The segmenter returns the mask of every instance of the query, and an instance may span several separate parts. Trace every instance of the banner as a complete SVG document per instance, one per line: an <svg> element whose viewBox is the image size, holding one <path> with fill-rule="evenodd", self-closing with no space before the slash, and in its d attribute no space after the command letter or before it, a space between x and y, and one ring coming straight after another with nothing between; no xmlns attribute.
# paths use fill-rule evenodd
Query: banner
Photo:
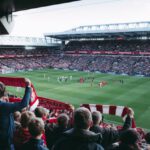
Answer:
<svg viewBox="0 0 150 150"><path fill-rule="evenodd" d="M108 51L102 50L104 51L99 51L85 50L82 51L82 50L78 51L66 51L65 54L94 54L92 55L100 54L104 54L119 55L150 55L150 52L146 52L134 51L135 52L127 51L118 51L120 52L116 51Z"/></svg>
<svg viewBox="0 0 150 150"><path fill-rule="evenodd" d="M50 55L48 54L34 54L36 55L29 54L31 55L0 55L0 58L18 58L31 57L42 57Z"/></svg>

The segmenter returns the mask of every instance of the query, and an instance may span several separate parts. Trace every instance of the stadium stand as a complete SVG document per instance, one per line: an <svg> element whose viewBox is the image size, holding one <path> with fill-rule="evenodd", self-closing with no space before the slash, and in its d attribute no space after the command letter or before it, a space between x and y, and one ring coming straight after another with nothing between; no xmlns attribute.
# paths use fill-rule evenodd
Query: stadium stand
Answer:
<svg viewBox="0 0 150 150"><path fill-rule="evenodd" d="M41 48L32 49L28 50L20 47L16 48L12 46L8 50L5 46L0 49L0 72L4 74L7 73L13 72L30 70L48 68L69 69L71 70L86 71L107 73L116 74L131 75L150 76L150 47L149 40L119 40L120 37L110 40L72 40L57 51L50 50L45 47L45 49ZM25 130L22 129L22 123L20 128L16 129L16 133L20 134L19 132L23 130L24 134L21 134L26 141L21 141L21 147L23 143L26 149L35 145L35 144L43 149L47 149L46 146L47 141L49 147L47 136L42 136L44 131L44 125L47 130L46 131L53 134L59 125L59 119L60 114L64 113L68 115L70 119L69 126L74 128L68 131L65 127L59 134L58 140L63 139L64 135L67 136L67 144L69 138L70 146L74 143L75 148L80 143L82 147L81 149L88 148L86 149L92 150L94 145L99 149L103 149L100 144L101 137L101 133L96 134L88 130L90 127L92 122L91 113L94 110L98 110L102 113L117 115L124 117L127 113L128 108L124 107L108 105L93 105L87 104L81 105L88 108L79 108L75 111L75 115L73 116L74 111L74 107L72 105L48 98L40 97L37 95L33 85L31 87L32 91L30 104L28 108L23 109L24 113L21 114L23 118L23 114L27 113L27 110L32 111L39 105L49 110L49 115L43 116L41 118L42 122L38 119L32 116L31 119L29 115L29 123ZM131 122L129 122L130 126L129 128L134 128L134 130L126 130L126 134L115 141L109 143L110 145L114 142L119 142L119 149L121 146L120 141L132 150L135 145L135 149L140 149L139 146L145 150L148 146L148 141L144 139L146 133L140 128L136 128L135 123L133 117ZM8 86L25 87L24 78L6 78L0 77L0 80ZM19 97L12 96L8 98L10 102L20 102L21 98ZM50 148L55 149L60 146L60 150L62 148L59 141L55 143L50 143ZM102 128L107 128L111 130L111 126L107 123L101 124ZM19 142L20 138L18 139L14 136L14 141L10 141L12 145ZM122 129L122 126L116 126L116 130ZM131 139L132 142L130 144L130 135L134 135ZM28 139L32 135L32 140ZM37 131L32 132L33 128ZM73 123L73 117L76 120ZM27 42L29 38L25 38ZM4 138L0 134L0 138ZM44 143L41 139L45 139ZM3 99L4 94L0 99ZM9 141L9 138L4 139ZM66 131L65 134L61 132ZM18 149L21 150L20 145ZM33 37L33 41L36 41ZM11 125L10 128L14 128ZM0 141L2 145L4 144ZM147 145L142 144L146 143ZM45 42L42 44L46 44ZM129 141L128 143L125 141ZM1 130L1 123L0 128Z"/></svg>
<svg viewBox="0 0 150 150"><path fill-rule="evenodd" d="M44 139L49 142L49 141L50 140L46 139L47 135L52 136L48 134L55 134L57 135L56 131L57 119L59 120L60 118L60 114L64 114L64 113L68 115L70 119L69 124L67 123L70 127L72 127L74 123L72 119L73 118L73 114L74 108L70 104L64 103L59 101L41 97L38 97L34 88L32 84L32 92L31 96L32 102L30 102L30 108L35 104L34 101L39 101L39 112L44 114L41 115L43 116L40 116L43 120L45 124L46 133L46 136L40 138ZM92 112L97 110L104 114L111 114L119 116L123 118L128 114L128 112L129 108L120 106L106 105L100 105L84 104L80 106L83 107L87 108ZM136 144L140 147L147 147L150 145L146 144L144 146L145 141L144 138L145 134L141 128L135 128L135 123L132 118L128 123L128 128L125 129L127 130L133 127L137 135L140 134L140 138L137 144L137 141ZM0 81L4 82L7 86L10 86L25 87L24 79L22 78L1 77L0 77ZM64 129L62 130L60 129L59 137L57 136L58 141L63 135L63 131L67 131L65 132L66 136L70 131L72 132L73 130L68 131L68 130L65 125L65 130ZM101 123L101 128L106 128L106 130L110 130L111 126L107 123ZM29 131L23 130L24 134L22 138L28 140L29 140ZM9 97L9 101L14 102L20 101L20 98L13 97ZM20 135L19 130L23 131L19 128L15 131L17 135ZM119 130L123 127L117 125L115 130ZM53 147L53 144L55 144L55 149L58 145L54 143L50 143L50 147ZM50 111L50 115L44 115L48 113L45 110L45 108ZM15 143L18 143L17 136L14 136ZM23 110L22 116L29 111L27 111L27 110ZM45 149L46 143L40 142ZM110 143L110 147L113 142L118 142L118 137L117 140L114 141ZM81 115L85 112L80 111ZM84 137L80 138L84 141ZM28 119L32 121L31 117ZM75 123L79 125L80 127L80 123ZM123 139L122 139L122 135L120 140L125 140ZM134 112L131 114L134 115ZM81 120L82 126L83 124ZM49 148L49 144L48 142L48 146ZM105 138L105 137L106 136L102 137ZM93 138L94 142L96 139L94 140ZM24 145L24 142L22 141ZM36 114L37 116L37 111ZM92 134L94 133L89 133ZM86 139L89 140L91 139Z"/></svg>
<svg viewBox="0 0 150 150"><path fill-rule="evenodd" d="M94 71L98 71L104 73L126 74L129 75L137 75L150 76L150 59L148 50L150 49L149 41L143 42L133 41L133 44L131 41L119 42L123 44L117 45L114 49L114 43L109 41L108 42L108 46L106 41L101 43L103 45L99 50L95 49L93 44L95 41L89 43L88 41L80 42L70 42L62 52L63 53L55 54L51 51L46 50L31 50L29 51L25 50L19 51L21 50L3 50L3 53L0 58L1 60L0 67L2 72L6 72L2 70L9 70L10 68L15 71L22 70L39 69L51 67L53 68L68 69L72 70L76 69L80 71L87 71L85 70ZM75 43L76 47L73 46ZM138 46L134 47L136 46L138 42ZM81 47L81 49L78 48ZM68 49L69 46L69 51Z"/></svg>

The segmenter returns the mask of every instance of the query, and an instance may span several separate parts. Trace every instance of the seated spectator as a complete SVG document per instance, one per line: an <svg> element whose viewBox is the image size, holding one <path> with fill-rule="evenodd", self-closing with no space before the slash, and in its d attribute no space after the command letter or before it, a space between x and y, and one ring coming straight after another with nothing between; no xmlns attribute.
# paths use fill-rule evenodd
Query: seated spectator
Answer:
<svg viewBox="0 0 150 150"><path fill-rule="evenodd" d="M113 143L117 141L118 141L120 134L122 131L127 129L131 127L131 122L132 122L131 118L132 118L134 113L132 109L130 109L127 117L126 118L125 123L124 121L123 129L121 130L117 130L113 127L107 128L100 127L100 125L102 122L102 114L98 111L96 111L92 112L93 126L89 129L92 131L96 133L101 133L102 135L102 146L106 149Z"/></svg>
<svg viewBox="0 0 150 150"><path fill-rule="evenodd" d="M14 126L14 122L13 113L16 111L20 111L20 110L28 105L30 100L31 92L31 84L30 80L26 79L25 78L26 86L25 93L23 98L21 102L16 103L12 103L6 102L3 98L4 95L5 97L6 90L5 86L1 81L0 84L0 150L5 150L9 149L10 150L14 150L13 139Z"/></svg>
<svg viewBox="0 0 150 150"><path fill-rule="evenodd" d="M32 136L32 137L27 143L23 144L22 149L23 150L48 150L44 144L43 140L41 138L44 131L44 124L43 120L38 118L34 118L29 124L29 131Z"/></svg>
<svg viewBox="0 0 150 150"><path fill-rule="evenodd" d="M25 111L27 112L23 112L21 116L21 127L17 130L15 131L14 136L14 141L15 149L17 150L21 150L22 144L23 144L28 141L29 141L29 140L31 137L31 135L29 131L28 126L32 119L33 118L35 117L34 113L33 113L29 111Z"/></svg>
<svg viewBox="0 0 150 150"><path fill-rule="evenodd" d="M101 139L101 134L97 134L93 132L89 131L89 129L92 123L92 117L90 112L87 108L81 107L77 109L76 109L74 113L74 128L71 129L65 132L64 131L63 137L60 138L54 145L52 149L53 150L89 150L103 150L102 146L100 145Z"/></svg>

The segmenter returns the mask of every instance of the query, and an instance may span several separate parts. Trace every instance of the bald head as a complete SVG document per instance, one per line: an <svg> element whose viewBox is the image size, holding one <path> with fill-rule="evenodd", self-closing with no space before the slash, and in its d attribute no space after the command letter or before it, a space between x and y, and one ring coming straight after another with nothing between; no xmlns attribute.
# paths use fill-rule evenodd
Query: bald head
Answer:
<svg viewBox="0 0 150 150"><path fill-rule="evenodd" d="M90 126L92 122L92 117L91 113L87 108L81 107L79 108L77 108L74 113L74 124L76 128L81 129L88 129Z"/></svg>

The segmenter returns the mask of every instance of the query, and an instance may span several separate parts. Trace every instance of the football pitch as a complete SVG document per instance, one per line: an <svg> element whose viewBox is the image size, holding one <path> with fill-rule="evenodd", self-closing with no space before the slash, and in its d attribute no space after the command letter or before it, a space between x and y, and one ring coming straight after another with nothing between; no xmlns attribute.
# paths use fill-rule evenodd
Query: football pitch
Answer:
<svg viewBox="0 0 150 150"><path fill-rule="evenodd" d="M121 76L117 75L104 74L73 71L56 70L50 69L43 69L45 70L40 70L24 72L2 75L0 76L9 76L26 77L30 79L34 85L38 95L39 96L45 97L58 100L69 103L77 107L81 104L85 103L92 104L111 104L132 107L135 112L135 119L137 126L144 127L142 128L150 129L150 78L146 77ZM121 123L122 120L114 117L108 117L107 115L106 120L114 120ZM97 85L101 81L105 81L109 84L101 88ZM65 81L61 81L57 78L63 76L69 78ZM79 80L82 76L85 80L86 79L84 83L80 83ZM7 89L14 92L17 93L16 89ZM93 83L92 80L90 80L94 77ZM121 81L119 80L123 80L123 84Z"/></svg>

